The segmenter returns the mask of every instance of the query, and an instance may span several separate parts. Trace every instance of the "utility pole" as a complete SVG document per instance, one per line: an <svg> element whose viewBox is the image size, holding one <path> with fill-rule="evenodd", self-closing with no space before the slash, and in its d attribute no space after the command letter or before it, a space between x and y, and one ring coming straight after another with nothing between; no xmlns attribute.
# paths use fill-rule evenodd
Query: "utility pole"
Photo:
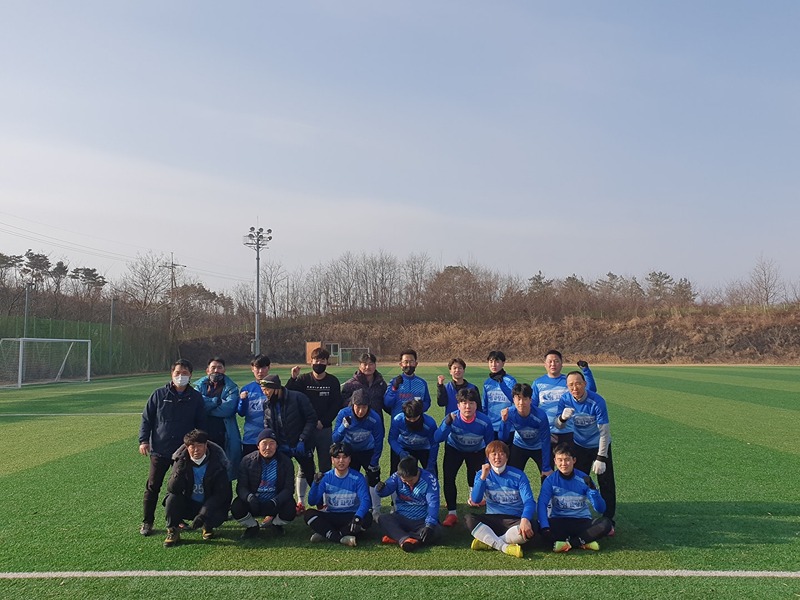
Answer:
<svg viewBox="0 0 800 600"><path fill-rule="evenodd" d="M252 351L254 356L260 354L260 252L262 248L266 248L267 243L272 240L272 229L267 229L250 227L248 234L244 236L243 241L244 245L254 249L256 253L256 296L255 319L255 339L253 340Z"/></svg>
<svg viewBox="0 0 800 600"><path fill-rule="evenodd" d="M175 291L177 286L176 269L179 268L185 268L187 265L176 264L174 261L174 252L173 252L169 263L158 265L162 268L170 269L170 294L169 301L167 305L167 313L169 333L169 338L170 352L176 344L175 325L172 318L175 299Z"/></svg>

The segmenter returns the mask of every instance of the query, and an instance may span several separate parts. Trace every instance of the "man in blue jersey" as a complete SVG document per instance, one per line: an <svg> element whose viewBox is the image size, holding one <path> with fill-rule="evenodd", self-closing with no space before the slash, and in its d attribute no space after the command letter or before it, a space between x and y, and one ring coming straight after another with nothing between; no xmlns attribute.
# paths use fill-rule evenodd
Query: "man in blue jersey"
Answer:
<svg viewBox="0 0 800 600"><path fill-rule="evenodd" d="M438 426L432 417L423 413L423 406L421 401L414 399L405 403L403 407L403 413L394 417L391 421L388 437L388 443L390 447L390 469L395 472L401 459L410 455L417 459L422 467L436 476L438 475L437 460L439 444L434 439Z"/></svg>
<svg viewBox="0 0 800 600"><path fill-rule="evenodd" d="M449 361L448 367L452 381L445 383L445 377L440 374L437 378L437 402L438 406L445 407L445 415L456 410L457 406L456 395L459 390L470 387L478 389L475 385L467 381L464 377L466 366L466 362L460 358L454 358Z"/></svg>
<svg viewBox="0 0 800 600"><path fill-rule="evenodd" d="M183 439L185 449L176 453L174 466L167 485L167 495L165 499L165 508L167 523L167 535L164 542L164 547L172 547L180 542L180 526L185 518L191 520L191 529L202 529L202 540L208 540L214 537L213 529L219 526L226 520L231 500L231 486L227 473L227 460L223 451L219 446L210 443L206 432L195 429L186 434Z"/></svg>
<svg viewBox="0 0 800 600"><path fill-rule="evenodd" d="M379 524L384 534L383 543L397 543L405 552L412 552L421 546L434 544L439 536L439 523L438 518L440 503L439 485L435 476L429 472L418 468L417 461L413 456L407 456L399 462L397 470L385 483L380 482L377 487L378 493L382 498L396 493L396 512L381 516Z"/></svg>
<svg viewBox="0 0 800 600"><path fill-rule="evenodd" d="M363 389L357 389L351 395L350 406L339 411L334 424L332 437L334 442L343 442L349 445L351 449L351 458L350 469L357 471L364 469L371 496L373 515L376 520L380 517L380 498L374 488L380 482L380 460L385 432L381 415L370 408L368 396Z"/></svg>
<svg viewBox="0 0 800 600"><path fill-rule="evenodd" d="M509 448L504 442L496 440L489 443L486 448L487 464L482 465L481 471L476 475L471 497L472 504L477 505L486 499L486 514L467 514L464 522L474 538L471 545L472 550L486 550L495 549L505 554L519 558L523 557L522 545L533 538L534 532L532 523L535 515L536 504L529 480L524 472L508 464L509 456Z"/></svg>
<svg viewBox="0 0 800 600"><path fill-rule="evenodd" d="M591 471L597 475L599 488L606 505L603 514L614 524L616 501L616 493L608 412L605 399L597 393L587 390L587 383L582 372L574 370L567 375L567 384L569 391L559 400L556 423L559 429L572 429L574 450L576 459L576 468L587 473Z"/></svg>
<svg viewBox="0 0 800 600"><path fill-rule="evenodd" d="M490 418L495 434L495 438L498 437L501 425L501 410L513 406L513 398L512 389L517 382L514 377L506 373L504 366L507 358L502 351L496 350L490 352L487 357L489 376L483 383L483 412Z"/></svg>
<svg viewBox="0 0 800 600"><path fill-rule="evenodd" d="M541 488L537 509L540 531L545 540L553 544L553 552L566 552L575 547L596 551L600 549L597 540L609 534L613 527L611 520L605 517L599 517L593 520L589 507L599 514L605 510L605 503L588 474L575 468L576 459L573 447L567 443L561 443L554 450L556 471L545 479Z"/></svg>
<svg viewBox="0 0 800 600"><path fill-rule="evenodd" d="M237 413L244 418L242 456L245 456L257 450L257 439L264 426L264 403L267 397L262 391L259 382L265 378L269 373L271 363L268 356L260 354L253 358L250 364L255 380L241 388L240 396Z"/></svg>
<svg viewBox="0 0 800 600"><path fill-rule="evenodd" d="M484 449L494 438L494 430L488 416L478 411L478 393L473 387L458 391L458 411L447 414L435 434L434 439L437 443L446 442L443 461L443 484L448 513L441 525L447 527L455 526L458 522L456 476L462 464L467 463L467 478L470 486L485 460Z"/></svg>
<svg viewBox="0 0 800 600"><path fill-rule="evenodd" d="M265 516L264 522L275 533L283 533L282 526L295 519L296 511L293 495L294 470L291 460L285 455L277 451L278 445L275 433L269 429L264 429L257 438L257 450L245 456L240 463L236 488L237 495L230 508L231 516L246 528L242 536L243 539L251 539L259 536L260 526L254 517Z"/></svg>
<svg viewBox="0 0 800 600"><path fill-rule="evenodd" d="M236 479L239 463L241 459L241 437L236 417L239 401L239 389L232 379L225 374L226 366L223 358L218 356L210 359L207 364L206 375L194 383L194 387L202 394L206 413L206 430L209 436L209 440L223 448L229 461L229 477L231 481Z"/></svg>
<svg viewBox="0 0 800 600"><path fill-rule="evenodd" d="M552 447L561 442L570 442L572 437L570 432L561 431L556 425L557 410L559 401L564 394L568 391L566 377L562 372L563 366L563 358L561 352L552 348L546 352L544 365L547 373L534 380L532 384L533 396L533 405L539 407L547 414L550 425ZM586 361L579 360L577 364L583 373L591 391L597 391L597 389L593 375Z"/></svg>
<svg viewBox="0 0 800 600"><path fill-rule="evenodd" d="M394 417L402 412L402 406L408 401L416 398L421 401L425 412L430 408L431 400L426 380L414 374L417 364L417 352L412 349L406 349L401 352L399 364L403 372L390 381L384 396L384 409Z"/></svg>
<svg viewBox="0 0 800 600"><path fill-rule="evenodd" d="M349 468L351 460L351 450L348 444L339 442L332 445L330 451L333 467L328 473L316 473L308 495L310 504L325 504L325 510L309 509L305 511L304 519L314 532L311 538L312 542L328 541L352 547L357 545L356 537L371 526L372 520L370 495L365 477L360 473Z"/></svg>
<svg viewBox="0 0 800 600"><path fill-rule="evenodd" d="M550 428L547 416L541 408L532 406L532 387L525 383L517 383L512 390L515 406L501 410L502 423L500 433L501 439L507 439L513 436L508 462L510 466L524 471L526 463L530 458L534 461L542 477L548 476L552 472L551 463L551 447Z"/></svg>

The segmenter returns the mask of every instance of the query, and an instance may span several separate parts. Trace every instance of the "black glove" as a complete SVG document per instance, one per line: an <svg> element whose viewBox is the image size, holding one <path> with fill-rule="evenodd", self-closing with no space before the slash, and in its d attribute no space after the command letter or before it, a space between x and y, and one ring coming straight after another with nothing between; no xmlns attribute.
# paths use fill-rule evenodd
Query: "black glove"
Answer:
<svg viewBox="0 0 800 600"><path fill-rule="evenodd" d="M386 483L382 481L379 481L375 486L376 493L381 491L386 487Z"/></svg>
<svg viewBox="0 0 800 600"><path fill-rule="evenodd" d="M201 515L197 515L193 520L190 526L193 530L200 528L204 525L204 519Z"/></svg>
<svg viewBox="0 0 800 600"><path fill-rule="evenodd" d="M549 527L545 528L540 529L540 534L544 537L549 539L550 537L551 532Z"/></svg>
<svg viewBox="0 0 800 600"><path fill-rule="evenodd" d="M324 475L324 473L320 472L316 472L313 478L314 483L318 483L323 479Z"/></svg>
<svg viewBox="0 0 800 600"><path fill-rule="evenodd" d="M352 418L349 416L345 416L343 419L343 423L345 427L345 428L349 428L352 424Z"/></svg>
<svg viewBox="0 0 800 600"><path fill-rule="evenodd" d="M402 384L403 383L403 379L402 375L398 375L393 381L392 379L392 386L393 390L397 391Z"/></svg>
<svg viewBox="0 0 800 600"><path fill-rule="evenodd" d="M421 543L425 544L430 540L432 540L433 534L433 528L427 525L421 530L419 539Z"/></svg>
<svg viewBox="0 0 800 600"><path fill-rule="evenodd" d="M588 475L584 477L584 482L589 488L593 490L597 488L596 487L592 479Z"/></svg>
<svg viewBox="0 0 800 600"><path fill-rule="evenodd" d="M364 530L361 524L361 518L357 516L352 519L349 525L350 534L356 535Z"/></svg>
<svg viewBox="0 0 800 600"><path fill-rule="evenodd" d="M584 360L580 360L578 361L577 362L577 366L582 369L588 368L588 362Z"/></svg>
<svg viewBox="0 0 800 600"><path fill-rule="evenodd" d="M448 413L445 418L445 423L447 426L451 426L454 420L454 418L453 413Z"/></svg>

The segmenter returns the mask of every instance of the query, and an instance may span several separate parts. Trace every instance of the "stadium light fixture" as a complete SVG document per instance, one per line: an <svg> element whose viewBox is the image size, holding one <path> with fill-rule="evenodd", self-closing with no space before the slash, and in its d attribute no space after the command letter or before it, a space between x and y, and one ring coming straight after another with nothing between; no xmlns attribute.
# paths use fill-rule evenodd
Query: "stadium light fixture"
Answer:
<svg viewBox="0 0 800 600"><path fill-rule="evenodd" d="M255 319L255 338L253 342L253 354L256 355L260 354L260 253L262 248L266 248L268 242L272 240L272 229L250 227L248 232L243 239L243 244L255 250L256 254L256 296Z"/></svg>

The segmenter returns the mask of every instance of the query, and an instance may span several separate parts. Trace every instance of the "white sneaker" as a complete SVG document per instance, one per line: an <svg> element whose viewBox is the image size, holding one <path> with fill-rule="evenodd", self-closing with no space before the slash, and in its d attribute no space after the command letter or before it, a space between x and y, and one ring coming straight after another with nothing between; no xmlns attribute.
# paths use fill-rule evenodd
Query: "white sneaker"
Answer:
<svg viewBox="0 0 800 600"><path fill-rule="evenodd" d="M310 542L315 543L323 542L326 538L322 535L318 533L315 532L310 538Z"/></svg>
<svg viewBox="0 0 800 600"><path fill-rule="evenodd" d="M343 545L351 547L356 547L357 544L356 537L352 535L346 535L341 538L340 543Z"/></svg>

